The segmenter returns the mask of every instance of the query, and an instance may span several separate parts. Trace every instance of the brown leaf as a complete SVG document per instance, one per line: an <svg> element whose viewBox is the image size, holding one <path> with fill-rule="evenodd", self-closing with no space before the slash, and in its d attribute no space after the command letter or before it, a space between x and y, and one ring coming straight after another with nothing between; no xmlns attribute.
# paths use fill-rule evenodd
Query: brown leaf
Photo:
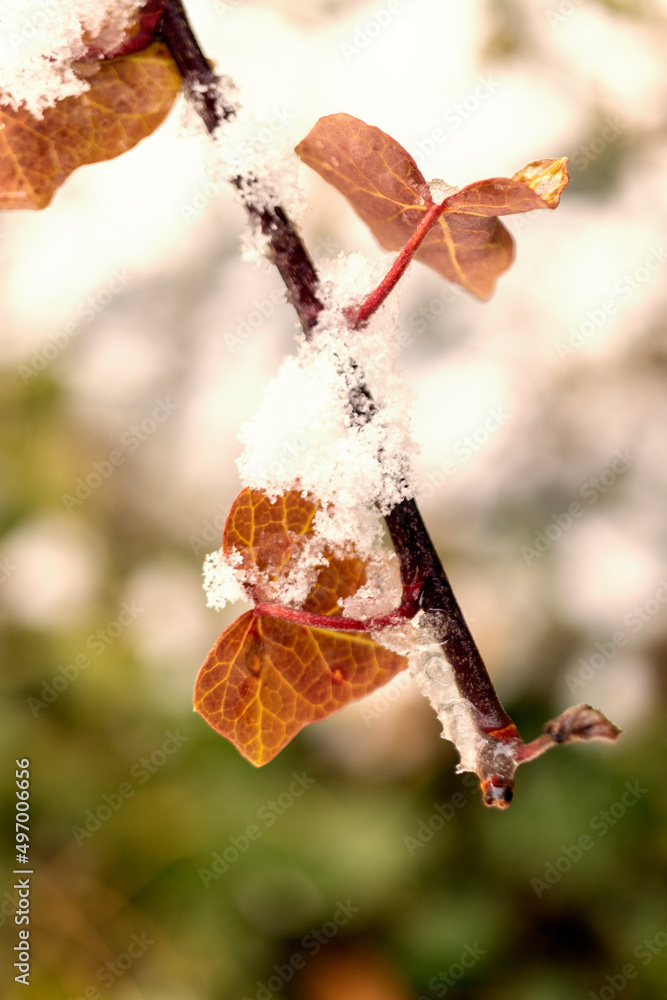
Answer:
<svg viewBox="0 0 667 1000"><path fill-rule="evenodd" d="M345 195L385 249L398 250L404 246L433 201L429 188L414 160L402 146L384 132L344 113L320 118L309 134L295 149L300 158ZM513 257L513 240L497 216L528 211L537 208L555 208L568 179L565 158L535 161L510 178L493 178L471 184L446 199L446 208L424 240L414 257L484 300L492 294L496 280L511 264Z"/></svg>
<svg viewBox="0 0 667 1000"><path fill-rule="evenodd" d="M379 129L344 113L321 117L306 138L296 148L297 155L348 198L357 213L367 224L381 244L388 250L400 249L432 199L427 183L412 156L394 139ZM406 211L407 219L401 217Z"/></svg>
<svg viewBox="0 0 667 1000"><path fill-rule="evenodd" d="M195 688L195 708L211 726L228 739L256 766L266 764L307 724L325 718L351 702L370 693L386 683L407 665L406 659L376 643L368 633L342 632L302 625L248 611L223 632L199 673Z"/></svg>
<svg viewBox="0 0 667 1000"><path fill-rule="evenodd" d="M222 633L198 675L195 687L195 709L257 766L269 762L304 725L324 718L346 705L378 688L407 666L406 658L383 647L364 632L343 632L285 620L263 612L246 612ZM294 569L306 543L313 534L313 520L320 505L293 490L271 502L261 491L246 489L239 494L230 511L223 532L223 554L230 560L236 552L240 557L239 569L251 579L248 591L255 601L269 602L287 573ZM301 610L326 616L340 614L340 601L354 594L367 578L365 564L353 553L335 556L326 550L321 555L323 563Z"/></svg>
<svg viewBox="0 0 667 1000"><path fill-rule="evenodd" d="M48 205L56 191L73 171L80 166L113 158L128 150L154 131L167 115L180 89L181 76L165 44L155 43L137 54L94 64L99 69L89 80L91 88L81 95L66 98L46 110L41 121L22 109L14 111L7 107L0 107L0 209L42 209Z"/></svg>
<svg viewBox="0 0 667 1000"><path fill-rule="evenodd" d="M602 739L615 741L622 731L612 723L598 710L586 704L580 704L569 708L556 718L545 725L545 732L556 744L564 744L576 741L587 741L593 739Z"/></svg>

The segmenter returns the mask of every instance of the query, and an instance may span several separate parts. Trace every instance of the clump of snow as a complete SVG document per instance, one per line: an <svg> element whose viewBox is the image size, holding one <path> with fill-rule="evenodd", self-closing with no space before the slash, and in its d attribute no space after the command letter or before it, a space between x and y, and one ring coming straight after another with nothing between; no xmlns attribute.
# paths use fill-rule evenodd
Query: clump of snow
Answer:
<svg viewBox="0 0 667 1000"><path fill-rule="evenodd" d="M295 547L288 563L277 572L272 567L262 570L243 556L238 550L233 549L227 554L221 549L207 555L204 564L204 588L207 594L207 605L219 609L239 599L247 599L251 594L254 601L296 608L302 607L315 584L320 571L328 564L332 549L323 537L315 534L294 538ZM336 549L335 555L339 557L355 555L351 546Z"/></svg>
<svg viewBox="0 0 667 1000"><path fill-rule="evenodd" d="M226 559L221 549L206 555L203 568L204 588L207 598L207 606L220 610L228 603L233 603L239 600L248 599L243 587L244 577L240 570L241 558L239 553L234 552Z"/></svg>
<svg viewBox="0 0 667 1000"><path fill-rule="evenodd" d="M401 591L397 560L383 549L381 517L402 500L415 495L416 483L409 459L415 449L411 438L410 401L393 367L398 347L395 293L362 330L351 330L344 310L360 305L379 283L389 267L387 259L371 265L361 254L340 255L317 263L323 309L309 338L302 337L296 354L286 358L268 388L256 416L242 427L239 439L246 445L238 463L242 486L263 491L271 500L294 489L317 500L321 506L313 521L312 541L275 584L271 597L263 597L267 581L249 581L254 587L261 584L262 600L298 607L305 599L328 550L338 556L353 553L368 562L368 582L354 598L345 602L345 613L351 617L366 617L387 613L400 603ZM243 199L252 201L259 191L258 208L284 202L285 163L271 159L273 177L264 180L269 135L262 137L255 123L241 113L238 120L220 126L217 147L227 179L256 176L262 180L241 189ZM212 588L226 594L224 579Z"/></svg>
<svg viewBox="0 0 667 1000"><path fill-rule="evenodd" d="M377 283L364 261L362 271L357 254L348 259L341 255L328 267L340 280L324 279L325 308L310 340L303 339L296 355L287 357L266 392L256 417L242 427L240 438L246 447L238 463L242 485L260 489L272 497L296 488L316 498L333 512L319 514L314 528L334 544L352 543L361 552L367 551L368 532L375 535L365 510L373 506L383 515L401 500L414 495L415 482L408 458L414 450L410 432L410 402L393 369L396 348L396 327L391 309L386 304L362 331L350 331L340 309L362 299Z"/></svg>
<svg viewBox="0 0 667 1000"><path fill-rule="evenodd" d="M480 725L480 714L473 704L460 693L453 669L445 657L438 638L446 627L440 614L431 612L419 616L418 635L409 652L409 672L423 695L430 701L442 726L442 736L453 743L461 757L456 772L474 771L483 780L498 776L511 784L517 764L515 743L498 740L483 731Z"/></svg>
<svg viewBox="0 0 667 1000"><path fill-rule="evenodd" d="M93 44L105 51L113 51L122 41L126 30L141 4L135 0L0 0L0 103L17 110L22 106L40 119L45 109L66 97L80 94L89 89L89 83L72 69L72 63L85 57L89 45Z"/></svg>
<svg viewBox="0 0 667 1000"><path fill-rule="evenodd" d="M319 572L328 562L323 541L314 535L296 539L293 557L277 576L270 572L256 575L253 585L258 598L268 603L274 603L289 607L301 607L315 584Z"/></svg>

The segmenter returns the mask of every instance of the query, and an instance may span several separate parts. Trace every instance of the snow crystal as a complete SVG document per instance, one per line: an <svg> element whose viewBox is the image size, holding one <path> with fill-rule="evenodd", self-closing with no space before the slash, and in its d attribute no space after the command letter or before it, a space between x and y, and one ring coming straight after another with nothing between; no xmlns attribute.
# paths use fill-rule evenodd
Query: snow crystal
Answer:
<svg viewBox="0 0 667 1000"><path fill-rule="evenodd" d="M484 732L480 726L480 714L473 704L461 694L456 681L454 670L444 656L442 647L435 639L442 629L441 616L432 612L420 615L418 627L419 634L409 654L409 672L422 693L431 703L443 728L442 736L453 743L461 757L456 772L472 771L484 779L497 775L510 784L516 768L516 743L501 741Z"/></svg>
<svg viewBox="0 0 667 1000"><path fill-rule="evenodd" d="M250 589L255 603L268 603L297 608L302 606L313 587L320 571L328 562L324 541L316 536L295 539L296 551L293 558L276 576L270 568L262 573L256 565L247 563L243 565L243 557L237 549L225 554L222 549L207 555L204 562L204 589L207 595L207 605L219 610L229 603L242 599L248 600Z"/></svg>
<svg viewBox="0 0 667 1000"><path fill-rule="evenodd" d="M134 0L0 0L0 102L17 110L22 106L40 119L43 111L65 97L80 94L90 88L88 82L73 71L72 63L85 57L88 45L94 43L105 51L113 51L121 42L133 15L142 4Z"/></svg>
<svg viewBox="0 0 667 1000"><path fill-rule="evenodd" d="M303 603L329 551L340 557L353 553L368 562L368 582L353 599L345 602L345 614L356 617L374 616L390 611L401 602L400 576L397 558L383 547L381 517L401 500L414 495L415 483L408 459L414 448L410 434L410 405L393 369L397 345L394 309L385 304L362 331L351 331L341 310L362 301L386 272L386 262L372 266L360 255L340 256L322 266L324 310L310 340L302 338L296 355L288 356L267 389L257 415L242 427L240 438L246 447L238 462L242 486L261 490L272 499L294 489L317 500L321 505L313 521L313 535L289 568L277 581L244 578L262 593L258 599L297 607ZM209 562L209 572L216 568L222 578L209 586L228 601L229 571ZM231 574L232 582L238 584L238 576Z"/></svg>

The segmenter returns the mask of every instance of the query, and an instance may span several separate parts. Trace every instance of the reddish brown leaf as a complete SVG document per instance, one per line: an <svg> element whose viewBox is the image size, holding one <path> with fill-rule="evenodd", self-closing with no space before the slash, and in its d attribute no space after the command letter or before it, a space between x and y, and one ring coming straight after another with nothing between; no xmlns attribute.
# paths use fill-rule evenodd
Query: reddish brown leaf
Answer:
<svg viewBox="0 0 667 1000"><path fill-rule="evenodd" d="M91 88L81 95L66 98L46 110L41 121L24 110L14 111L7 107L0 107L0 209L42 209L48 205L57 189L74 170L83 165L113 158L128 150L157 128L171 108L181 86L181 76L165 45L155 43L137 54L95 64L97 71L89 80Z"/></svg>
<svg viewBox="0 0 667 1000"><path fill-rule="evenodd" d="M325 718L349 703L370 693L386 683L408 664L406 659L376 643L367 633L340 632L301 625L249 611L245 613L223 632L199 673L195 688L195 708L211 726L232 742L256 767L267 763L307 724Z"/></svg>
<svg viewBox="0 0 667 1000"><path fill-rule="evenodd" d="M321 118L295 150L301 159L346 196L355 210L369 226L384 248L398 251L405 245L433 200L428 186L414 160L400 144L380 130L346 114L341 113ZM555 208L568 179L565 158L535 161L510 178L494 178L474 183L447 198L446 207L414 257L483 299L491 296L497 278L510 266L513 256L513 240L497 216L528 211L537 208Z"/></svg>
<svg viewBox="0 0 667 1000"><path fill-rule="evenodd" d="M299 157L348 198L357 213L367 224L381 244L387 249L400 249L432 199L427 183L412 156L388 134L344 112L320 118L308 135L295 149ZM405 211L407 220L401 216Z"/></svg>
<svg viewBox="0 0 667 1000"><path fill-rule="evenodd" d="M407 666L407 659L376 643L368 633L330 630L251 611L244 614L223 632L200 671L195 688L195 709L257 766L269 762L304 725L325 718L348 703L370 693ZM232 506L223 531L223 553L228 559L240 554L239 568L252 580L247 589L256 601L270 601L286 575L297 564L305 543L313 536L313 521L319 505L293 490L271 502L260 490L243 490ZM325 549L323 563L301 610L322 615L340 614L340 602L355 593L365 581L365 563L353 554L335 557Z"/></svg>

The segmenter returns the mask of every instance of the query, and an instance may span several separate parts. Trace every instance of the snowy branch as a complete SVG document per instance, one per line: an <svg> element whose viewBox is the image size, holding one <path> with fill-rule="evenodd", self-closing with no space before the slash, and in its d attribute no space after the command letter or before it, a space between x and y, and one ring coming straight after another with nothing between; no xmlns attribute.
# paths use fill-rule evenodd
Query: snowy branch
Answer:
<svg viewBox="0 0 667 1000"><path fill-rule="evenodd" d="M403 587L418 596L421 641L419 653L411 660L413 678L433 704L443 725L444 735L455 742L461 756L460 769L477 771L486 804L504 808L512 799L515 767L559 742L593 738L614 739L619 731L588 706L578 706L547 726L547 734L526 746L501 704L406 481L401 483L402 456L394 457L394 501L382 509L400 564ZM327 302L318 276L296 228L285 210L272 199L261 198L261 178L231 173L230 177L255 225L267 241L266 254L280 272L308 342ZM224 83L212 70L193 34L180 0L168 0L158 31L172 53L194 105L211 136L238 113L238 106L223 97ZM387 276L360 306L344 309L341 337L365 324L393 288L432 223L436 221L442 206L434 206L424 227L404 249ZM379 408L353 355L346 358L348 381L347 412L350 423L361 429L376 419ZM276 613L302 622L303 614L286 610Z"/></svg>

